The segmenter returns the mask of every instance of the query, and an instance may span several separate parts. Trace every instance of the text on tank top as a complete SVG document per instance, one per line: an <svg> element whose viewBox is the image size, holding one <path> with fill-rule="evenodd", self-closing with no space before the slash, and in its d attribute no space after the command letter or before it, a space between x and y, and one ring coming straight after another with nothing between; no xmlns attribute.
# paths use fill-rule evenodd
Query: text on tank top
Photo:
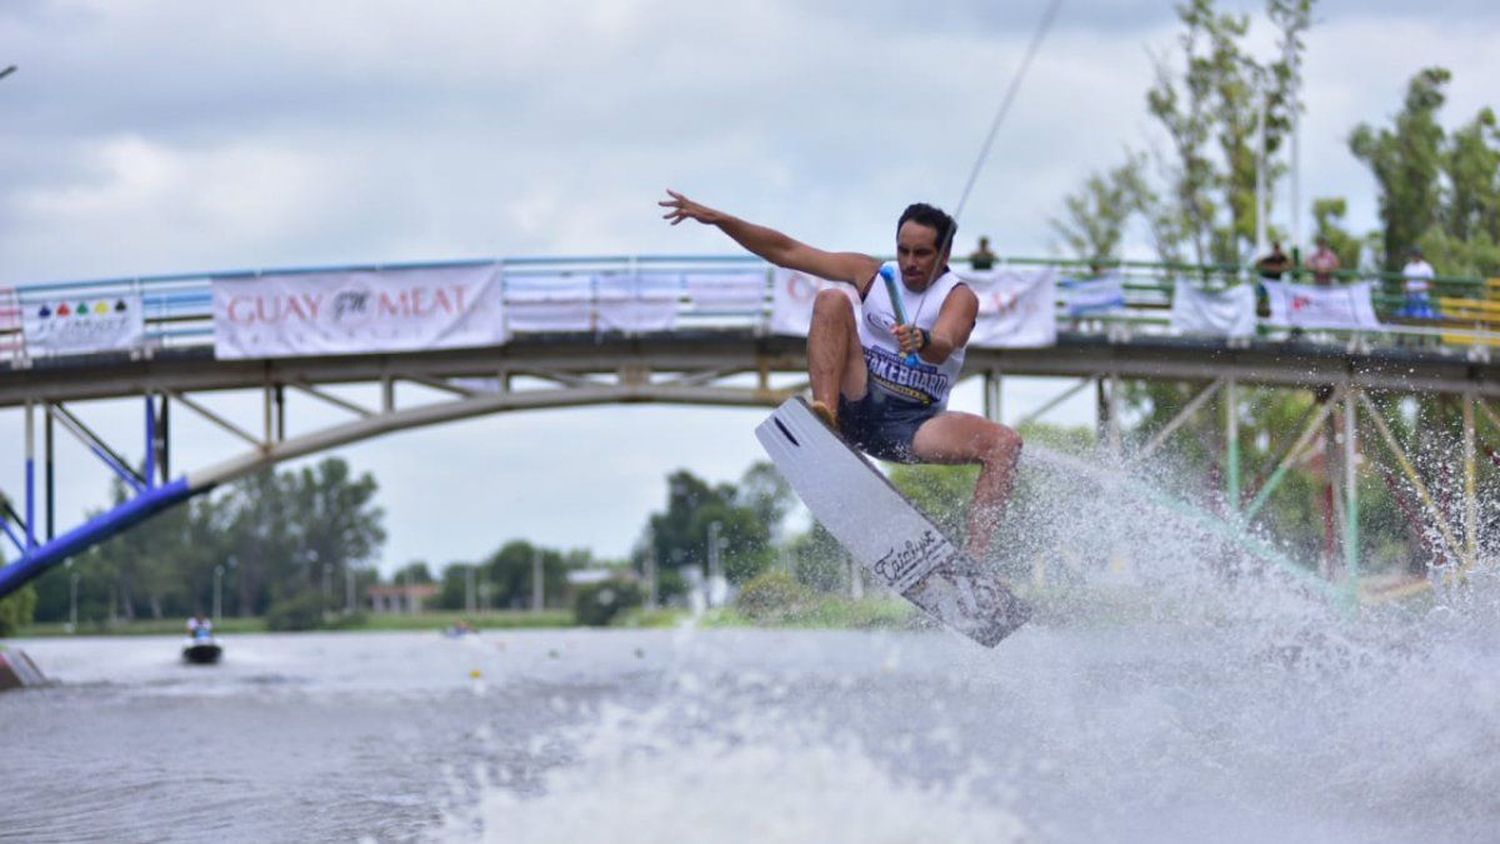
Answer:
<svg viewBox="0 0 1500 844"><path fill-rule="evenodd" d="M949 393L961 370L965 354L964 347L956 348L944 362L935 364L918 357L915 364L909 364L901 352L893 330L898 321L884 281L877 276L871 285L862 305L862 316L858 328L872 387L909 401L945 408ZM947 271L923 292L913 292L898 280L908 321L930 332L935 324L947 295L964 282L955 274ZM899 267L896 262L887 262L886 266L891 268L900 280Z"/></svg>

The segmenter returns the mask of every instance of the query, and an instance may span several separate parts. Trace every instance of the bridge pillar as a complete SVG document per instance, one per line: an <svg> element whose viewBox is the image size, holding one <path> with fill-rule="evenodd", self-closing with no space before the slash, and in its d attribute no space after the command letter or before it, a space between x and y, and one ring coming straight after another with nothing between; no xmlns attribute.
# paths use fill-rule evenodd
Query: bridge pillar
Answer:
<svg viewBox="0 0 1500 844"><path fill-rule="evenodd" d="M1474 407L1476 395L1472 389L1462 393L1464 482L1464 523L1466 556L1465 568L1470 569L1476 564L1478 551L1477 487L1476 456L1476 431Z"/></svg>
<svg viewBox="0 0 1500 844"><path fill-rule="evenodd" d="M998 423L1002 423L1002 376L998 370L991 369L984 372L984 414L986 419Z"/></svg>
<svg viewBox="0 0 1500 844"><path fill-rule="evenodd" d="M1231 377L1226 382L1224 397L1226 413L1226 489L1227 511L1232 519L1237 518L1240 508L1241 487L1240 466L1237 380Z"/></svg>
<svg viewBox="0 0 1500 844"><path fill-rule="evenodd" d="M1344 448L1344 479L1346 504L1344 542L1346 577L1350 606L1357 609L1360 572L1359 531L1359 503L1357 485L1357 437L1356 400L1360 389L1351 385L1345 392L1343 398Z"/></svg>
<svg viewBox="0 0 1500 844"><path fill-rule="evenodd" d="M44 504L46 527L45 535L48 542L55 538L55 490L54 453L54 406L49 402L44 405L43 443L45 495Z"/></svg>
<svg viewBox="0 0 1500 844"><path fill-rule="evenodd" d="M1096 383L1097 430L1100 443L1107 445L1110 454L1118 460L1122 457L1123 443L1120 421L1121 380L1117 372L1112 372L1105 376L1100 376Z"/></svg>
<svg viewBox="0 0 1500 844"><path fill-rule="evenodd" d="M26 554L30 554L37 544L35 514L35 430L34 403L28 400L25 404L25 520L24 531Z"/></svg>

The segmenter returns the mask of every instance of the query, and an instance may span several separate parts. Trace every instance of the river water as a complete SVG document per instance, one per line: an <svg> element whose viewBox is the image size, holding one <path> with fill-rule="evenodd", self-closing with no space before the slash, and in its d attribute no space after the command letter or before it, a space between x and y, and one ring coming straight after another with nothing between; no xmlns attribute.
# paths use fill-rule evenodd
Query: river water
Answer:
<svg viewBox="0 0 1500 844"><path fill-rule="evenodd" d="M1028 626L991 651L944 632L715 630L490 632L452 641L434 633L228 636L224 663L206 668L180 664L173 638L73 638L21 643L57 684L0 695L0 841L536 841L927 842L1064 841L1500 841L1500 636L1491 614L1367 612L1362 618L1260 607L1254 613L1169 614L1107 624L1063 615Z"/></svg>

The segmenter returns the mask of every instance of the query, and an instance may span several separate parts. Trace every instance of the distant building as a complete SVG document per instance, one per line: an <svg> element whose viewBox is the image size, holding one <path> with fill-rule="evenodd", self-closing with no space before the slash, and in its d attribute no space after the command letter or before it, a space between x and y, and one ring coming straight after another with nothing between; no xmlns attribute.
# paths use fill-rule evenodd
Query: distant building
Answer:
<svg viewBox="0 0 1500 844"><path fill-rule="evenodd" d="M434 584L409 584L407 585L378 585L369 587L367 591L371 604L372 611L377 614L411 614L421 612L425 602L438 594L439 588Z"/></svg>

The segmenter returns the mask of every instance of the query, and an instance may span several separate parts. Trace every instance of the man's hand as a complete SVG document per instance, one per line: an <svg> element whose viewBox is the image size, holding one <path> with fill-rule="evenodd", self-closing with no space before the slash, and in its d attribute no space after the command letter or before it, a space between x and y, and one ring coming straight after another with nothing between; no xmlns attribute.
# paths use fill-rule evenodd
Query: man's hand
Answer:
<svg viewBox="0 0 1500 844"><path fill-rule="evenodd" d="M658 202L660 206L671 209L663 218L670 221L674 226L687 219L691 219L703 224L714 225L724 220L724 214L687 198L682 194L668 188L667 192L671 199Z"/></svg>
<svg viewBox="0 0 1500 844"><path fill-rule="evenodd" d="M898 342L903 355L911 355L918 352L928 344L927 336L923 330L913 325L898 324L893 327L893 331Z"/></svg>

